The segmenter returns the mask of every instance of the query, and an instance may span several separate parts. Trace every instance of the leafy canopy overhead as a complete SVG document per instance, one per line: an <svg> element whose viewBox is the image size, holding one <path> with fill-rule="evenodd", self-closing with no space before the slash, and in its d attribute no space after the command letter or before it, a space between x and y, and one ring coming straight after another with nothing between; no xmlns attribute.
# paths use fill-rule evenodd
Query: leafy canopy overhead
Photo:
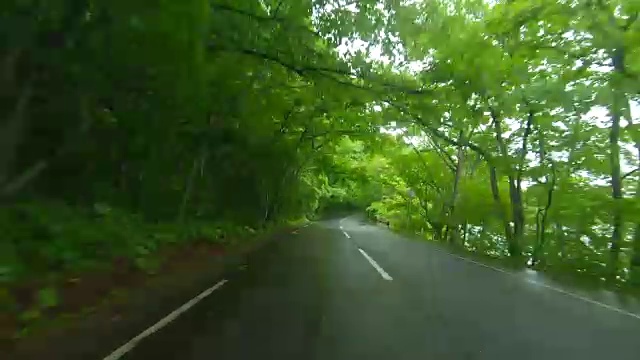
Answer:
<svg viewBox="0 0 640 360"><path fill-rule="evenodd" d="M147 222L189 224L196 221L215 221L256 226L337 210L368 208L369 215L390 221L392 227L420 232L433 239L544 268L570 270L613 281L637 280L640 263L640 220L638 216L640 136L637 126L640 67L640 2L595 0L583 2L524 0L488 2L476 0L407 1L399 0L209 0L160 1L84 0L64 1L12 0L1 4L0 81L0 197L9 205L55 201L83 210L102 203ZM3 240L14 254L38 251L17 239ZM50 261L66 262L57 250L47 252Z"/></svg>

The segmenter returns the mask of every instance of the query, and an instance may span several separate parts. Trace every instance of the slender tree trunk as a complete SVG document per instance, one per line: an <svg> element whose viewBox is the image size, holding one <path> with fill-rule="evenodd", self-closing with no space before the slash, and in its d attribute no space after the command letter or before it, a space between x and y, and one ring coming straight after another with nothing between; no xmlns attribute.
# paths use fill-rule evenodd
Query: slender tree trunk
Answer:
<svg viewBox="0 0 640 360"><path fill-rule="evenodd" d="M631 259L630 270L630 282L636 285L640 285L640 222L635 224L632 249L633 247L633 254ZM640 192L640 184L637 184L637 193Z"/></svg>
<svg viewBox="0 0 640 360"><path fill-rule="evenodd" d="M462 233L462 244L463 248L465 248L467 244L468 225L468 222L465 220L463 224Z"/></svg>
<svg viewBox="0 0 640 360"><path fill-rule="evenodd" d="M197 176L199 171L201 179L204 176L205 168L208 156L209 156L209 151L207 143L203 143L200 148L193 161L193 163L187 179L179 212L179 222L183 223L186 218L188 207L195 185ZM210 120L211 125L213 120Z"/></svg>
<svg viewBox="0 0 640 360"><path fill-rule="evenodd" d="M186 217L187 209L194 185L198 167L199 159L198 158L194 159L194 160L186 182L178 217L179 223L184 224Z"/></svg>
<svg viewBox="0 0 640 360"><path fill-rule="evenodd" d="M18 97L15 105L11 112L6 119L0 119L0 185L10 179L17 153L17 149L21 142L27 126L27 118L26 113L32 94L32 80L29 80L22 90Z"/></svg>
<svg viewBox="0 0 640 360"><path fill-rule="evenodd" d="M544 180L544 185L547 191L547 197L546 201L543 205L539 203L536 215L536 242L532 256L531 263L533 267L542 260L542 255L544 251L544 247L546 242L546 222L549 210L551 206L555 187L556 179L555 167L552 161L548 161L545 148L544 135L541 129L538 127L538 139L539 157L541 166L545 166L546 162L551 162L552 177L545 173Z"/></svg>
<svg viewBox="0 0 640 360"><path fill-rule="evenodd" d="M60 157L73 148L76 143L75 140L79 137L85 135L91 127L93 121L93 117L90 113L89 102L85 100L81 101L80 111L81 123L78 129L68 134L60 147L54 151L50 157L43 159L37 161L18 174L13 176L12 178L4 179L4 182L0 181L0 200L12 197L32 181L38 177L41 173L49 167L51 162ZM0 149L2 139L0 133Z"/></svg>
<svg viewBox="0 0 640 360"><path fill-rule="evenodd" d="M516 256L521 256L520 244L524 235L525 222L524 209L521 190L512 176L508 176L509 184L510 197L513 221L513 244Z"/></svg>
<svg viewBox="0 0 640 360"><path fill-rule="evenodd" d="M514 242L519 245L523 240L526 223L525 220L524 206L522 192L522 179L526 161L526 156L528 152L528 139L531 133L534 120L534 113L532 109L529 109L526 125L522 141L522 146L520 153L519 161L517 165L515 180L509 178L510 186L514 227ZM502 139L502 134L500 134L501 145L505 158L508 154L506 152L506 147Z"/></svg>
<svg viewBox="0 0 640 360"><path fill-rule="evenodd" d="M298 173L299 169L288 166L282 177L278 183L274 192L272 193L267 193L267 207L264 220L265 223L272 220L276 219L279 214L280 209L281 205L281 193L288 181L292 175L294 176Z"/></svg>
<svg viewBox="0 0 640 360"><path fill-rule="evenodd" d="M620 171L619 156L620 147L618 143L619 135L619 117L614 116L614 124L611 129L610 136L610 151L611 173L612 195L613 204L612 215L612 229L613 229L610 246L610 257L608 267L608 274L609 280L614 280L618 272L619 258L621 242L623 237L622 230L622 214L621 210L622 192L622 184Z"/></svg>
<svg viewBox="0 0 640 360"><path fill-rule="evenodd" d="M263 223L265 223L266 224L269 219L270 215L270 200L269 191L266 191L265 196L265 202L263 219Z"/></svg>
<svg viewBox="0 0 640 360"><path fill-rule="evenodd" d="M519 249L518 249L517 245L514 244L512 230L503 207L499 190L496 168L491 164L489 165L490 173L490 180L492 195L497 212L501 219L503 223L503 227L506 239L509 247L508 250L510 255L514 255L518 253Z"/></svg>
<svg viewBox="0 0 640 360"><path fill-rule="evenodd" d="M559 244L559 254L560 260L564 260L565 255L566 241L564 230L561 225L557 220L554 224L555 230L555 235Z"/></svg>
<svg viewBox="0 0 640 360"><path fill-rule="evenodd" d="M454 219L455 206L457 199L459 191L459 186L460 180L462 176L464 163L465 153L463 147L458 147L457 151L457 155L454 179L452 192L451 197L449 201L447 213L447 234L444 236L449 236L450 242L455 243L458 237L458 229L457 224L454 224L455 220ZM462 139L463 133L461 130L459 137L459 143ZM449 235L449 230L451 232Z"/></svg>
<svg viewBox="0 0 640 360"><path fill-rule="evenodd" d="M622 100L624 96L617 85L617 81L611 84L613 91L613 101L610 110L612 123L609 134L609 145L611 173L612 205L612 221L611 225L613 230L610 245L610 256L607 268L607 279L610 281L615 281L619 271L619 262L621 243L623 239L623 215L621 210L622 196L622 182L620 164L620 147L619 143L620 135L620 123L623 107ZM612 57L614 68L614 76L619 75L624 71L623 61L624 59L624 53L622 48L617 48Z"/></svg>
<svg viewBox="0 0 640 360"><path fill-rule="evenodd" d="M521 255L520 243L524 233L524 223L525 219L520 186L517 181L518 177L508 174L509 194L512 216L514 225L510 238L506 239L509 241L509 255L516 257L520 257ZM492 107L490 110L493 121L495 133L495 137L504 161L508 161L509 157L508 151L502 135L501 120L499 116ZM492 170L494 171L493 175L495 176L495 168ZM511 166L508 167L511 171Z"/></svg>
<svg viewBox="0 0 640 360"><path fill-rule="evenodd" d="M539 208L536 216L537 238L537 244L534 250L532 260L532 265L536 265L541 261L546 241L546 223L549 210L552 205L553 195L555 188L556 179L555 168L552 164L552 170L551 183L546 182L547 188L547 197L545 206L543 208Z"/></svg>
<svg viewBox="0 0 640 360"><path fill-rule="evenodd" d="M634 227L633 241L632 250L633 250L630 267L630 280L633 284L640 285L640 221L637 221ZM633 124L633 119L630 117L628 121L630 130L629 133L630 133L635 145L637 157L637 166L640 167L640 131L634 127L638 124ZM635 198L636 203L640 203L640 176L637 176Z"/></svg>

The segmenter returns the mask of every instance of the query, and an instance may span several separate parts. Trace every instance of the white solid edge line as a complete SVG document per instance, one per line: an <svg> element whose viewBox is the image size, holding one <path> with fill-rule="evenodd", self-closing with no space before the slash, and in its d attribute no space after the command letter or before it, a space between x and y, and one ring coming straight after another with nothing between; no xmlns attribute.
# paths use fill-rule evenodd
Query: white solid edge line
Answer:
<svg viewBox="0 0 640 360"><path fill-rule="evenodd" d="M343 234L346 236L344 237L351 238L349 234L347 232L343 231Z"/></svg>
<svg viewBox="0 0 640 360"><path fill-rule="evenodd" d="M394 279L372 259L365 251L359 248L360 249L358 249L361 253L369 262L372 266L376 269L383 279L390 281Z"/></svg>
<svg viewBox="0 0 640 360"><path fill-rule="evenodd" d="M514 275L514 274L503 269L502 269L485 264L469 259L464 257L449 253L446 253L454 257L460 259L464 261L472 263L476 265L484 267L499 272L510 275Z"/></svg>
<svg viewBox="0 0 640 360"><path fill-rule="evenodd" d="M592 299L573 293L542 283L530 279L525 281L533 284L538 285L565 295L571 297L584 301L591 304L596 305L615 312L640 320L640 315L630 312L624 310Z"/></svg>
<svg viewBox="0 0 640 360"><path fill-rule="evenodd" d="M640 320L640 315L594 300L587 297L576 294L556 287L529 279L524 280L528 282L562 294L606 309ZM448 254L461 260L494 270L515 277L517 274L495 267L478 262L464 257L449 253Z"/></svg>
<svg viewBox="0 0 640 360"><path fill-rule="evenodd" d="M120 358L135 347L142 339L156 332L174 320L197 303L225 284L228 280L224 279L181 306L147 329L114 351L102 360L116 360Z"/></svg>

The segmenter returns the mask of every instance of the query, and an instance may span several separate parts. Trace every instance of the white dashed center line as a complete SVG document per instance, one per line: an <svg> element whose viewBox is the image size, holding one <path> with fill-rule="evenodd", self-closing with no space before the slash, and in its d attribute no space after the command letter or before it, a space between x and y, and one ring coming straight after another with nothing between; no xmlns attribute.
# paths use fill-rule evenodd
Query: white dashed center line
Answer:
<svg viewBox="0 0 640 360"><path fill-rule="evenodd" d="M381 267L363 250L359 248L360 249L358 249L361 253L369 262L379 273L384 280L390 281L394 279Z"/></svg>

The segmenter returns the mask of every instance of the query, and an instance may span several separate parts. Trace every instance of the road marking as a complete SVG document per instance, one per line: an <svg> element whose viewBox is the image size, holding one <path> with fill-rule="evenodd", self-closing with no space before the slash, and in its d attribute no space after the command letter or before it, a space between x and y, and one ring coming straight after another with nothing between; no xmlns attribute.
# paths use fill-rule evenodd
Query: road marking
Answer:
<svg viewBox="0 0 640 360"><path fill-rule="evenodd" d="M446 252L448 254L454 257L462 260L468 262L472 263L476 265L484 267L499 272L510 275L514 275L514 274L506 270L495 267L475 261L461 256Z"/></svg>
<svg viewBox="0 0 640 360"><path fill-rule="evenodd" d="M533 284L549 289L573 298L578 299L591 304L602 307L609 310L640 320L640 315L603 303L589 298L554 287L531 279L527 279L526 281Z"/></svg>
<svg viewBox="0 0 640 360"><path fill-rule="evenodd" d="M525 281L545 288L559 293L600 307L640 320L640 315L597 301L584 296L573 293L547 284L530 279L524 279ZM518 274L472 260L464 257L449 253L446 253L454 257L473 264L477 265L515 277L519 277Z"/></svg>
<svg viewBox="0 0 640 360"><path fill-rule="evenodd" d="M345 236L346 237L349 239L351 238L349 234L347 232L343 231L343 233Z"/></svg>
<svg viewBox="0 0 640 360"><path fill-rule="evenodd" d="M363 250L359 248L360 249L358 249L361 253L378 272L379 272L383 279L390 281L393 280L391 276L383 269Z"/></svg>
<svg viewBox="0 0 640 360"><path fill-rule="evenodd" d="M203 299L208 296L214 291L218 289L228 281L224 279L181 306L153 325L126 343L104 358L103 360L115 360L119 359L124 355L131 350L142 340L146 337L156 332L177 318L196 304Z"/></svg>

